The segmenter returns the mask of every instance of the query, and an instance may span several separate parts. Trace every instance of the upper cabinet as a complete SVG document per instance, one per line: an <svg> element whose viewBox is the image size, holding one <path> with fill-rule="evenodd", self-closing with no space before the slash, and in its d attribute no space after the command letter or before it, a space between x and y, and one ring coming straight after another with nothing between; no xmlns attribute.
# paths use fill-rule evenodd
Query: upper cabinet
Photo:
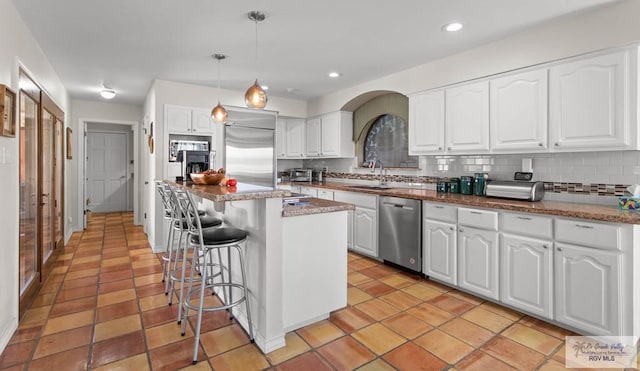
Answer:
<svg viewBox="0 0 640 371"><path fill-rule="evenodd" d="M533 152L631 150L640 148L638 140L638 47L633 47L596 56L551 63L546 67L517 73L501 74L489 81L483 80L415 94L409 98L409 154L429 154L529 153Z"/></svg>
<svg viewBox="0 0 640 371"><path fill-rule="evenodd" d="M305 152L305 139L306 125L304 119L286 119L286 131L285 138L286 142L285 146L286 150L286 158L304 158Z"/></svg>
<svg viewBox="0 0 640 371"><path fill-rule="evenodd" d="M409 154L414 155L432 153L436 154L444 152L445 111L445 101L444 90L437 90L414 95L409 97Z"/></svg>
<svg viewBox="0 0 640 371"><path fill-rule="evenodd" d="M286 158L286 134L287 136L286 129L286 120L284 119L278 118L276 125L276 158Z"/></svg>
<svg viewBox="0 0 640 371"><path fill-rule="evenodd" d="M632 73L631 66L636 66L636 56L627 50L558 65L550 69L550 142L554 151L594 150L634 148L636 144L637 123L636 114L638 103L636 98L637 80L635 68Z"/></svg>
<svg viewBox="0 0 640 371"><path fill-rule="evenodd" d="M462 85L446 90L446 99L445 103L446 115L446 134L447 152L452 153L470 153L468 152L481 153L488 152L489 148L489 90L487 80L475 83Z"/></svg>
<svg viewBox="0 0 640 371"><path fill-rule="evenodd" d="M353 117L351 112L338 111L311 118L307 120L306 131L306 157L350 157L354 156L354 143L352 139L353 123Z"/></svg>
<svg viewBox="0 0 640 371"><path fill-rule="evenodd" d="M548 98L547 68L498 78L490 81L490 146L493 151L500 152L539 151L547 149L548 103Z"/></svg>
<svg viewBox="0 0 640 371"><path fill-rule="evenodd" d="M181 106L165 105L165 118L167 125L168 133L179 134L208 135L215 133L215 124L211 118L209 110Z"/></svg>

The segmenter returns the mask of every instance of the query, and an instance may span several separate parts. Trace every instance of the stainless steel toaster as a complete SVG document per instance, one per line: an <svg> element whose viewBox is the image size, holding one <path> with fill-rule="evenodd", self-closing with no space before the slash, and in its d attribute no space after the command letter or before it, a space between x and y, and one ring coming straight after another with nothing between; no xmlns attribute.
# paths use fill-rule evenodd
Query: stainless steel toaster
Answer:
<svg viewBox="0 0 640 371"><path fill-rule="evenodd" d="M543 199L545 191L543 182L539 181L532 182L530 181L502 181L490 180L486 186L486 196L491 197L496 197L512 199L535 201L539 201Z"/></svg>

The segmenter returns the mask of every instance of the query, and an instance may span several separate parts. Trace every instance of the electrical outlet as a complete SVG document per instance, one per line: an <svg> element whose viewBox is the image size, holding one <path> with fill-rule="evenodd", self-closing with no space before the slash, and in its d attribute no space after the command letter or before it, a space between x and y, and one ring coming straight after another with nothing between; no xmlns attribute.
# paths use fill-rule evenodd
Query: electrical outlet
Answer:
<svg viewBox="0 0 640 371"><path fill-rule="evenodd" d="M147 219L147 213L144 213L144 219Z"/></svg>

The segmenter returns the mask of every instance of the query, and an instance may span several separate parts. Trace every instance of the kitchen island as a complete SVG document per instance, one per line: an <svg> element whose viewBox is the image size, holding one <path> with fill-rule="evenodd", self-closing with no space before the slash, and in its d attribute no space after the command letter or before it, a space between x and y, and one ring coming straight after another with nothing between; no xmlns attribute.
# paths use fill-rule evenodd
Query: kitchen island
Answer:
<svg viewBox="0 0 640 371"><path fill-rule="evenodd" d="M328 317L330 312L346 306L347 270L347 212L353 209L353 205L333 201L310 199L302 206L288 205L283 208L283 198L290 195L289 191L241 183L234 187L196 185L190 182L168 182L172 185L187 191L201 199L202 206L209 214L216 215L224 220L224 224L249 231L246 249L247 282L256 344L265 354L285 346L285 333ZM235 317L244 328L249 328L243 305L233 308Z"/></svg>

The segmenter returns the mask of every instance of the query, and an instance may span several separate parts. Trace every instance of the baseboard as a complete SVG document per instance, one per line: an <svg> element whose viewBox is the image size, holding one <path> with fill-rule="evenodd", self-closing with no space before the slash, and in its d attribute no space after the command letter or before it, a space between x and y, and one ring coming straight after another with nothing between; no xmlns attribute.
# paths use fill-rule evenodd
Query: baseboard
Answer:
<svg viewBox="0 0 640 371"><path fill-rule="evenodd" d="M18 322L16 318L12 318L0 331L0 354L2 354L12 337L18 327Z"/></svg>

